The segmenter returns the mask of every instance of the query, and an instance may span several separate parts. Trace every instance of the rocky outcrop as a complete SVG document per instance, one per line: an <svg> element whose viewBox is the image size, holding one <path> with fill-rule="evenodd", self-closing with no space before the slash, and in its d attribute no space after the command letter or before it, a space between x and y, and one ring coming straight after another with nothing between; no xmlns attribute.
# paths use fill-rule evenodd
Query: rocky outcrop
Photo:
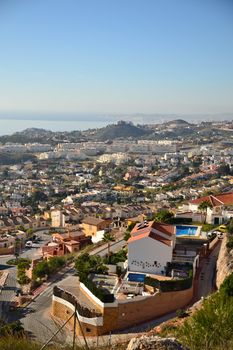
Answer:
<svg viewBox="0 0 233 350"><path fill-rule="evenodd" d="M227 276L232 273L233 273L233 250L229 251L227 249L226 245L227 241L227 239L226 235L222 241L222 242L218 258L217 263L216 270L217 268L216 279L216 284L218 289L222 283Z"/></svg>
<svg viewBox="0 0 233 350"><path fill-rule="evenodd" d="M145 336L143 336L139 338L132 338L128 345L127 350L189 350L189 349L181 344L174 338L163 338L156 336L149 336L151 337Z"/></svg>

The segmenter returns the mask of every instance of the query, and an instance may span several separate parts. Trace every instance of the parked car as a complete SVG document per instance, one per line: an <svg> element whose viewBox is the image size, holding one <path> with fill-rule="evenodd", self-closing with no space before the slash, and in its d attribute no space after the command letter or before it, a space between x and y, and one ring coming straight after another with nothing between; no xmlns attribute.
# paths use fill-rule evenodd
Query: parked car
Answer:
<svg viewBox="0 0 233 350"><path fill-rule="evenodd" d="M224 225L220 225L218 229L218 230L222 232L226 232L226 226Z"/></svg>
<svg viewBox="0 0 233 350"><path fill-rule="evenodd" d="M25 245L26 248L32 248L33 244L32 241L27 241Z"/></svg>
<svg viewBox="0 0 233 350"><path fill-rule="evenodd" d="M224 237L224 233L222 232L218 232L217 235L218 239L222 239Z"/></svg>

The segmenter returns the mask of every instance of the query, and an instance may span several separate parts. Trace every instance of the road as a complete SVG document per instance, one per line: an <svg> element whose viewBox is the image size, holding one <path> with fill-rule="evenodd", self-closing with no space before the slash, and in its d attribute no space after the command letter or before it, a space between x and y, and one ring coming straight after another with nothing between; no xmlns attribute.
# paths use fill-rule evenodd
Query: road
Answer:
<svg viewBox="0 0 233 350"><path fill-rule="evenodd" d="M56 332L60 324L51 316L51 302L54 285L58 285L62 282L63 286L69 276L75 273L75 271L71 269L62 274L62 271L56 281L49 284L45 290L41 292L33 302L27 308L10 314L9 319L11 322L19 318L23 324L25 329L31 336L33 338L41 342L43 342ZM220 246L218 245L211 254L208 260L205 261L201 271L198 286L199 284L198 297L199 299L213 291L213 285L216 261ZM119 333L111 336L112 343L116 343L120 341L126 341L138 334L142 333L151 329L165 321L176 316L174 312L151 321L133 327ZM65 329L62 333L58 335L54 341L59 342L64 342L64 338L66 338L67 342L71 341L71 333ZM125 240L120 240L120 241L111 243L111 252L116 252L125 245ZM95 249L89 254L98 254L102 256L106 255L108 250L106 245ZM99 338L98 339L98 344L105 344L109 342L109 336L104 336ZM91 342L90 345L96 345L97 339L87 340Z"/></svg>
<svg viewBox="0 0 233 350"><path fill-rule="evenodd" d="M63 286L68 276L75 274L75 269L69 269L63 274L61 271L58 275L58 279L54 282L48 284L46 290L42 291L29 306L21 310L15 312L9 313L8 317L8 321L11 322L19 319L23 324L24 328L30 335L32 339L36 339L41 342L43 342L55 333L59 325L53 318L51 314L51 304L53 291L53 287L60 284L62 282ZM110 250L113 252L115 252L122 248L126 243L124 240L119 240L119 241L111 243ZM102 246L94 249L90 254L98 254L102 256L106 255L108 251L107 244ZM66 338L72 333L67 331L65 329L61 334L56 337L57 342L64 341L64 334ZM28 254L26 251L24 254ZM126 335L122 336L126 338Z"/></svg>
<svg viewBox="0 0 233 350"><path fill-rule="evenodd" d="M10 320L10 315L9 310L11 302L15 299L15 294L16 290L19 286L17 282L17 270L16 266L10 266L6 264L8 260L16 258L14 255L9 255L7 256L0 256L0 261L1 269L6 270L9 272L5 285L2 289L0 296L0 318L6 321ZM25 258L34 259L41 256L40 252L41 246L51 240L51 237L45 234L44 231L41 231L36 233L41 239L40 243L37 244L37 248L24 249L20 254L20 258Z"/></svg>
<svg viewBox="0 0 233 350"><path fill-rule="evenodd" d="M221 244L219 243L214 249L212 253L210 254L208 258L205 259L201 270L199 279L198 283L197 296L197 300L200 300L202 296L203 297L207 296L215 290L215 280L216 264Z"/></svg>

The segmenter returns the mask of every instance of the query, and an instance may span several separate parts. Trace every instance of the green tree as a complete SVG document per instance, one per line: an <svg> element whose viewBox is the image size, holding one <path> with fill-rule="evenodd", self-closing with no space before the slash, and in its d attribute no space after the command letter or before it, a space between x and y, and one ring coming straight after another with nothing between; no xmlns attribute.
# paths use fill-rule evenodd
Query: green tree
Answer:
<svg viewBox="0 0 233 350"><path fill-rule="evenodd" d="M125 231L124 236L124 240L127 241L128 241L131 236L131 233L129 231Z"/></svg>
<svg viewBox="0 0 233 350"><path fill-rule="evenodd" d="M174 214L170 211L166 209L161 209L163 210L158 211L154 217L154 221L155 220L159 222L166 223L171 223L173 218L174 218Z"/></svg>
<svg viewBox="0 0 233 350"><path fill-rule="evenodd" d="M203 211L205 215L205 219L204 223L206 222L207 210L209 208L213 208L213 207L212 203L208 200L203 200L205 201L202 201L198 207L198 208L202 213Z"/></svg>
<svg viewBox="0 0 233 350"><path fill-rule="evenodd" d="M45 277L46 275L48 276L50 271L49 269L49 265L47 261L44 260L44 261L39 262L35 267L33 271L33 279L35 279L35 280L39 278Z"/></svg>
<svg viewBox="0 0 233 350"><path fill-rule="evenodd" d="M218 169L218 173L223 176L226 175L232 174L231 173L231 172L230 168L228 164L221 164Z"/></svg>

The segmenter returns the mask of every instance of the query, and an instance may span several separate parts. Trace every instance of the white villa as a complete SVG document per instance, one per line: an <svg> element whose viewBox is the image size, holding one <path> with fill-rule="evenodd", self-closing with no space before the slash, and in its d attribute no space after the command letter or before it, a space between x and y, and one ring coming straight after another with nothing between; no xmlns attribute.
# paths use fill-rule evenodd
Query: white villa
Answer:
<svg viewBox="0 0 233 350"><path fill-rule="evenodd" d="M206 215L206 222L210 224L221 224L223 223L232 217L233 217L233 192L227 192L229 193L224 193L216 195L211 195L203 197L198 198L189 202L189 209L192 213L196 213L200 212L199 207L199 206L202 202L206 201L210 202L210 203L212 207L211 208L207 208Z"/></svg>
<svg viewBox="0 0 233 350"><path fill-rule="evenodd" d="M128 241L128 270L130 271L164 275L166 270L167 263L172 261L173 251L175 245L176 237L175 233L176 229L175 226L161 223L153 221L147 222L145 221L136 225L132 230L130 239Z"/></svg>

